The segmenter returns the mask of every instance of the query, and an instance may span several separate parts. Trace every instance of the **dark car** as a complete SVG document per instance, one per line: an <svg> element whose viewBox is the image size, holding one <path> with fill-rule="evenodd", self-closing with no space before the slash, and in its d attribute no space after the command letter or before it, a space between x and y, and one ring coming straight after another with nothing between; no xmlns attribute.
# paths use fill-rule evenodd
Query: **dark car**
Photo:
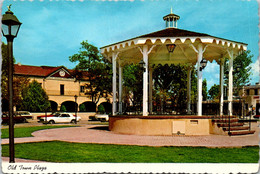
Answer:
<svg viewBox="0 0 260 174"><path fill-rule="evenodd" d="M12 115L14 116L13 119L14 119L14 123L27 123L27 119L26 118L21 116L22 115L16 114ZM2 124L9 124L9 118L8 113L3 113L2 116Z"/></svg>

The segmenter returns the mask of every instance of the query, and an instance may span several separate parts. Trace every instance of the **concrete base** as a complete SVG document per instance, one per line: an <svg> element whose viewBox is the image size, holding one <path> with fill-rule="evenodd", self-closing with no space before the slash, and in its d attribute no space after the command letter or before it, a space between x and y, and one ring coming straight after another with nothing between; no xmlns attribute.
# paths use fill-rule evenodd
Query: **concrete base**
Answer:
<svg viewBox="0 0 260 174"><path fill-rule="evenodd" d="M147 117L139 116L109 116L109 130L114 132L123 134L142 135L158 135L162 136L171 135L210 135L213 131L213 124L210 117L204 116L145 116Z"/></svg>

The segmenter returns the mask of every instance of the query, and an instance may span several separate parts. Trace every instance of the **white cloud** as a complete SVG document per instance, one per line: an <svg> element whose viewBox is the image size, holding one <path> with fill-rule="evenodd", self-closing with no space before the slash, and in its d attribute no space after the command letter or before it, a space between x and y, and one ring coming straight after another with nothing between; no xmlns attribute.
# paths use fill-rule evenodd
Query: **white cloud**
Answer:
<svg viewBox="0 0 260 174"><path fill-rule="evenodd" d="M206 78L207 82L207 88L210 89L212 85L213 86L215 84L219 84L219 75L220 77L219 70L219 65L215 62L212 63L208 62L208 63L204 70L203 71L203 78Z"/></svg>
<svg viewBox="0 0 260 174"><path fill-rule="evenodd" d="M208 63L204 70L204 73L219 73L219 66L216 62L210 63L208 61Z"/></svg>
<svg viewBox="0 0 260 174"><path fill-rule="evenodd" d="M259 59L258 59L253 63L251 64L252 70L251 68L252 75L252 79L253 81L257 81L257 83L260 79L259 75L260 77L260 68Z"/></svg>

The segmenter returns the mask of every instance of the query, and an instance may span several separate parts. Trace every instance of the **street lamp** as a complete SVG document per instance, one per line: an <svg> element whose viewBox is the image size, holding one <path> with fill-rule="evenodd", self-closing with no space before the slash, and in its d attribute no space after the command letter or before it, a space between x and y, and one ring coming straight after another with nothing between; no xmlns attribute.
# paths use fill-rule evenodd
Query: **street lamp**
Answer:
<svg viewBox="0 0 260 174"><path fill-rule="evenodd" d="M74 96L75 100L75 124L77 124L77 100L78 96L76 95Z"/></svg>
<svg viewBox="0 0 260 174"><path fill-rule="evenodd" d="M6 36L7 41L8 53L8 84L9 110L8 115L9 113L9 150L10 158L9 163L14 163L14 136L14 130L13 111L13 40L17 35L20 27L22 23L20 22L10 9L11 5L8 6L8 11L6 11L2 18L2 33L5 38Z"/></svg>
<svg viewBox="0 0 260 174"><path fill-rule="evenodd" d="M207 64L207 60L204 58L203 58L200 63L200 71L201 71L205 68Z"/></svg>
<svg viewBox="0 0 260 174"><path fill-rule="evenodd" d="M169 53L173 53L173 52L176 47L176 45L174 44L167 44L166 46Z"/></svg>
<svg viewBox="0 0 260 174"><path fill-rule="evenodd" d="M139 65L142 71L145 72L146 71L145 67L145 63L142 59L139 63Z"/></svg>

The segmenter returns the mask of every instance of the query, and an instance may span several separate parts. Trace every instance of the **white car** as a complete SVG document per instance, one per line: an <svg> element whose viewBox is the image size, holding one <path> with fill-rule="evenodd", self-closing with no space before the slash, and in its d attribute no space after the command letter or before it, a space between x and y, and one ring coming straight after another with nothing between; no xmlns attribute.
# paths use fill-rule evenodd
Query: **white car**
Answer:
<svg viewBox="0 0 260 174"><path fill-rule="evenodd" d="M60 113L62 114L57 114L52 116L46 117L41 117L40 120L41 122L46 123L52 124L59 123L74 123L76 122L76 118L73 114L67 113ZM78 123L81 119L81 117L77 116L77 121Z"/></svg>
<svg viewBox="0 0 260 174"><path fill-rule="evenodd" d="M99 121L103 121L101 122L105 121L109 121L109 115L108 114L104 114L98 113L95 115L95 119Z"/></svg>

